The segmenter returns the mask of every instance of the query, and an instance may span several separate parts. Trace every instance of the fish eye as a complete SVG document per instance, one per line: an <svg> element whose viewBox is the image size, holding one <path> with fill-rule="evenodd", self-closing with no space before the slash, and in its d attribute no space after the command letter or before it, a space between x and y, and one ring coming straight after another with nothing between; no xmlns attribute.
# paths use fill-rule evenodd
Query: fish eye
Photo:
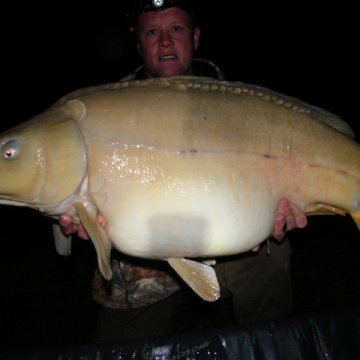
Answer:
<svg viewBox="0 0 360 360"><path fill-rule="evenodd" d="M3 158L6 159L10 159L15 158L19 151L19 146L17 141L15 140L10 140L8 141L2 145L2 150Z"/></svg>

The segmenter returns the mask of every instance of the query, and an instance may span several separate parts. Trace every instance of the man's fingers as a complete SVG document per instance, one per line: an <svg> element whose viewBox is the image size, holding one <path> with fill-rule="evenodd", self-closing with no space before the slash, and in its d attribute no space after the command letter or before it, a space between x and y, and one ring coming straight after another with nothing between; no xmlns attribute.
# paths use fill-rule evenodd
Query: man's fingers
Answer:
<svg viewBox="0 0 360 360"><path fill-rule="evenodd" d="M77 232L78 229L78 225L75 225L71 217L66 215L60 215L59 218L59 223L62 231L67 235Z"/></svg>
<svg viewBox="0 0 360 360"><path fill-rule="evenodd" d="M303 228L307 226L307 217L296 205L292 204L290 204L290 208L292 212L295 219L295 223L297 228Z"/></svg>
<svg viewBox="0 0 360 360"><path fill-rule="evenodd" d="M84 240L88 240L89 238L88 234L82 224L79 224L78 226L77 233L78 237Z"/></svg>
<svg viewBox="0 0 360 360"><path fill-rule="evenodd" d="M284 238L285 234L285 233L284 229L286 224L286 219L284 215L284 214L279 213L276 217L275 219L275 223L273 237L278 240L282 240Z"/></svg>
<svg viewBox="0 0 360 360"><path fill-rule="evenodd" d="M284 215L286 217L290 215L291 213L290 204L288 200L283 198L279 201L278 208L279 213Z"/></svg>
<svg viewBox="0 0 360 360"><path fill-rule="evenodd" d="M59 223L62 228L66 228L70 226L72 222L72 220L69 216L65 215L60 215L59 218Z"/></svg>
<svg viewBox="0 0 360 360"><path fill-rule="evenodd" d="M59 218L59 222L61 229L66 235L70 235L74 233L77 233L78 237L82 239L86 240L90 239L86 231L82 225L75 224L70 216L66 215L60 215Z"/></svg>
<svg viewBox="0 0 360 360"><path fill-rule="evenodd" d="M285 199L281 199L279 203L279 212L275 219L274 233L273 237L278 240L282 240L285 236L286 231L292 230L296 228L303 228L307 226L307 217L296 205L288 203L290 202Z"/></svg>
<svg viewBox="0 0 360 360"><path fill-rule="evenodd" d="M97 216L97 220L100 225L104 228L106 228L107 224L105 219L102 215L98 214Z"/></svg>

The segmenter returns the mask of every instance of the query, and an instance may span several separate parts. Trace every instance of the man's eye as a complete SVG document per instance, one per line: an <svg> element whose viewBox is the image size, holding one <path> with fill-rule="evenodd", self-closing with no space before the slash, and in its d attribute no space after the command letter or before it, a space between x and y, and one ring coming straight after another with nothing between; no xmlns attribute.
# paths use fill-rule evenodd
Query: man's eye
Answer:
<svg viewBox="0 0 360 360"><path fill-rule="evenodd" d="M179 32L181 29L181 27L179 26L174 26L173 29L175 32Z"/></svg>
<svg viewBox="0 0 360 360"><path fill-rule="evenodd" d="M154 29L150 30L147 32L149 35L155 35L156 34L156 30Z"/></svg>

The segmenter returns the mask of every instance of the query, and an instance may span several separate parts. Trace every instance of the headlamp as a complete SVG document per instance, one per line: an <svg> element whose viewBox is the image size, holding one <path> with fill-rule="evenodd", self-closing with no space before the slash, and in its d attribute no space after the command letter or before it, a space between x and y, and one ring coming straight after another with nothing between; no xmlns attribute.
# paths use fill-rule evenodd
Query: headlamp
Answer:
<svg viewBox="0 0 360 360"><path fill-rule="evenodd" d="M159 8L163 6L164 2L164 0L152 0L152 3L154 7Z"/></svg>
<svg viewBox="0 0 360 360"><path fill-rule="evenodd" d="M152 12L161 11L173 7L178 7L191 15L195 22L195 15L193 10L190 4L191 0L140 0L134 7L132 11L129 13L127 17L130 22L129 29L130 33L135 31L134 24L136 18L139 14L148 12Z"/></svg>

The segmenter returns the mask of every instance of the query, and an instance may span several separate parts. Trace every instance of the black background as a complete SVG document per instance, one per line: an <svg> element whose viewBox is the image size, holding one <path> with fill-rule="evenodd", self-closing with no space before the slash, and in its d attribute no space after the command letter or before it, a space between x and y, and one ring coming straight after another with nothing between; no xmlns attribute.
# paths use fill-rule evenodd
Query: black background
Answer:
<svg viewBox="0 0 360 360"><path fill-rule="evenodd" d="M323 1L274 1L265 3L232 1L196 1L196 7L201 17L201 41L197 56L211 59L222 68L228 80L236 80L264 86L326 109L338 115L351 124L358 136L360 132L358 109L360 93L358 9L347 2L331 4ZM4 130L44 110L67 92L86 86L117 81L134 70L141 62L133 43L127 38L125 16L128 10L128 2L106 0L89 2L90 1L20 1L6 2L1 5L1 114L0 129ZM90 281L97 262L92 243L75 239L73 255L66 260L56 253L53 243L50 220L29 209L0 206L2 257L0 264L1 295L0 306L0 349L8 349L70 345L90 342L96 315L96 308L91 298ZM293 231L290 235L294 248L292 273L295 299L293 314L340 306L360 305L359 236L355 226L348 217L318 217L309 219L310 224L306 229Z"/></svg>

